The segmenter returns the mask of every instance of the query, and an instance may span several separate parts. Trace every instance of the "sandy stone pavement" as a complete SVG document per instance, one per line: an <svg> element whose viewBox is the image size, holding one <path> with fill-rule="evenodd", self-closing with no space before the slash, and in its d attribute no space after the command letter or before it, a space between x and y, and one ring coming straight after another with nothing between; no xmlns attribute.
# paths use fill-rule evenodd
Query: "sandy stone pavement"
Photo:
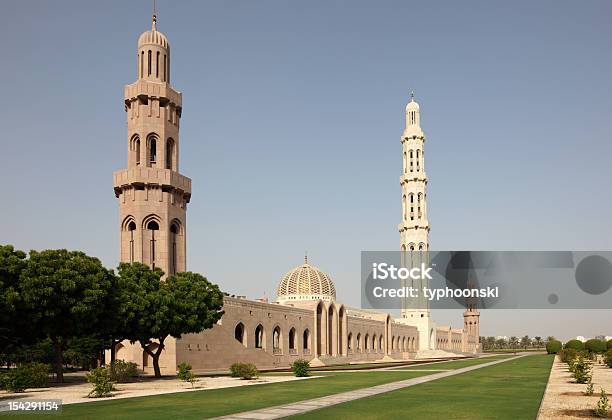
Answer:
<svg viewBox="0 0 612 420"><path fill-rule="evenodd" d="M598 364L594 365L593 370L593 376L594 394L591 396L585 396L586 384L580 384L574 383L572 375L568 370L567 364L560 362L557 356L552 367L548 383L537 420L576 419L594 418L593 410L597 403L601 387L605 389L609 399L612 401L612 369L604 365ZM609 414L608 418L612 418Z"/></svg>
<svg viewBox="0 0 612 420"><path fill-rule="evenodd" d="M63 404L69 404L91 402L116 399L181 392L187 392L241 386L250 386L264 384L317 378L319 376L310 376L303 379L288 375L283 376L264 376L254 380L243 380L226 376L218 377L199 377L197 382L192 386L175 378L164 378L158 379L144 378L136 382L115 385L117 390L113 392L113 398L88 398L87 395L92 387L87 383L77 383L61 385L56 385L46 388L28 390L24 393L14 394L9 394L4 391L0 392L0 402L23 399L61 399Z"/></svg>

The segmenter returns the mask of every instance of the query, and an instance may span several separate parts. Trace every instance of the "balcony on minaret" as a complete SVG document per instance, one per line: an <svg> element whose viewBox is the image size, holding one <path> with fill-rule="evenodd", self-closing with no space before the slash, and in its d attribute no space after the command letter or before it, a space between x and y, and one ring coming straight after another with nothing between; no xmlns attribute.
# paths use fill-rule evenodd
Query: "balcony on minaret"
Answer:
<svg viewBox="0 0 612 420"><path fill-rule="evenodd" d="M144 167L136 167L134 168L121 170L113 173L113 184L116 196L118 198L123 188L131 186L157 185L163 188L174 190L179 192L188 203L191 196L191 179L174 171L167 169Z"/></svg>

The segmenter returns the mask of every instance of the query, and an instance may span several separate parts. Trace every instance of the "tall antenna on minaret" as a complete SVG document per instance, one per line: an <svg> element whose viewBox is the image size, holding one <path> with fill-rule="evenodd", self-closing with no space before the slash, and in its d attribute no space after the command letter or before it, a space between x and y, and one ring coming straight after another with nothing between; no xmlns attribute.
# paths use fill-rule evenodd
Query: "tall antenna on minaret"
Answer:
<svg viewBox="0 0 612 420"><path fill-rule="evenodd" d="M156 6L156 0L153 0L153 6L152 25L152 30L156 30L157 13Z"/></svg>

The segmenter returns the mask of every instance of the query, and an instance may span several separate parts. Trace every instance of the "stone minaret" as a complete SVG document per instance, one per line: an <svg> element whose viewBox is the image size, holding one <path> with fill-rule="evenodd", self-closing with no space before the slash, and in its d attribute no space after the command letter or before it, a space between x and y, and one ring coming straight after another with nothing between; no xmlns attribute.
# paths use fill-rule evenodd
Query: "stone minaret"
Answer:
<svg viewBox="0 0 612 420"><path fill-rule="evenodd" d="M124 103L127 116L127 168L114 173L114 192L119 201L120 258L122 262L143 262L152 267L160 267L167 275L186 270L186 210L191 194L191 180L179 173L179 126L182 109L182 94L171 87L170 80L171 71L170 48L166 35L156 30L156 17L154 13L151 30L143 33L138 40L137 61L137 80L124 88Z"/></svg>
<svg viewBox="0 0 612 420"><path fill-rule="evenodd" d="M480 351L479 344L479 320L480 314L477 308L475 299L467 299L466 304L466 309L463 314L464 318L464 332L467 337L467 342L464 343L463 351L475 353ZM473 284L469 283L468 287L473 288Z"/></svg>
<svg viewBox="0 0 612 420"><path fill-rule="evenodd" d="M419 266L421 262L428 263L429 237L430 227L427 216L427 178L424 166L424 148L425 136L420 125L420 109L418 103L413 100L415 95L411 94L410 101L406 107L406 127L401 137L403 152L403 172L400 178L400 182L402 193L402 220L398 227L400 235L400 248L402 252L403 264L407 266ZM430 313L427 300L423 298L423 292L420 299L407 299L403 301L401 316L409 323L420 327L420 349L432 348L433 336L436 330L432 331L433 324L430 320ZM427 285L422 281L413 281L408 285L420 290Z"/></svg>

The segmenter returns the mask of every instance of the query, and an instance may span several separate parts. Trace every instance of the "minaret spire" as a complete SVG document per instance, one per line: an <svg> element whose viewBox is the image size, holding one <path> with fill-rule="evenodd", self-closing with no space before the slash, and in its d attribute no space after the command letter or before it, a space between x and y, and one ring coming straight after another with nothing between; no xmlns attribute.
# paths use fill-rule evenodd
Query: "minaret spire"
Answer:
<svg viewBox="0 0 612 420"><path fill-rule="evenodd" d="M152 24L152 31L156 31L157 14L156 7L156 0L153 0L153 5Z"/></svg>

